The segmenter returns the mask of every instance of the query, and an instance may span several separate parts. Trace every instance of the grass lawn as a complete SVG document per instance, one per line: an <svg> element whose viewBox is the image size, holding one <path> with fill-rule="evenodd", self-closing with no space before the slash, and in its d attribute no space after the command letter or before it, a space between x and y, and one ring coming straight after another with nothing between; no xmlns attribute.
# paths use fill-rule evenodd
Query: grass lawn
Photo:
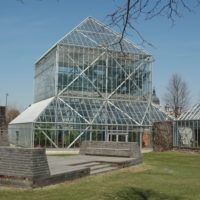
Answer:
<svg viewBox="0 0 200 200"><path fill-rule="evenodd" d="M196 200L200 199L200 155L188 154L172 152L166 152L162 153L152 153L144 154L144 163L140 165L127 168L112 172L88 177L73 181L37 189L23 189L3 187L0 186L0 200L50 200L54 199L59 200L65 199L66 200L103 200L101 199L110 200L166 200Z"/></svg>

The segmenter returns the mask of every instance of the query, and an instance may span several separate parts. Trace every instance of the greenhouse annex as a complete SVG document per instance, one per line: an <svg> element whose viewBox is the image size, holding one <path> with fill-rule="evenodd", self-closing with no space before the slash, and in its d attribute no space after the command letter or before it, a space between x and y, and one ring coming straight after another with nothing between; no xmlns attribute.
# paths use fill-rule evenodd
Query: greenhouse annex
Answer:
<svg viewBox="0 0 200 200"><path fill-rule="evenodd" d="M199 148L200 146L200 103L199 103L195 105L186 112L181 114L177 120L175 120L173 128L173 146L178 147L184 147Z"/></svg>
<svg viewBox="0 0 200 200"><path fill-rule="evenodd" d="M82 140L121 141L137 141L142 145L142 135L147 133L150 134L153 121L160 121L165 120L169 117L160 108L151 102L152 90L152 64L153 60L152 55L125 38L119 43L120 35L92 17L88 17L59 41L40 58L35 64L34 87L34 103L9 124L9 137L10 143L21 146L28 147L39 147L62 148L79 147Z"/></svg>

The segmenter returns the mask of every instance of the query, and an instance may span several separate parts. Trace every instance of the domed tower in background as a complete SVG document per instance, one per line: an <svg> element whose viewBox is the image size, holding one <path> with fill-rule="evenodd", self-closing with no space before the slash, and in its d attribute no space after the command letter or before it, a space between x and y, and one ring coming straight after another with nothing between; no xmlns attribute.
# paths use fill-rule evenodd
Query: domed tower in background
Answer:
<svg viewBox="0 0 200 200"><path fill-rule="evenodd" d="M160 101L158 97L156 96L156 92L154 87L152 95L152 102L155 104L160 105Z"/></svg>

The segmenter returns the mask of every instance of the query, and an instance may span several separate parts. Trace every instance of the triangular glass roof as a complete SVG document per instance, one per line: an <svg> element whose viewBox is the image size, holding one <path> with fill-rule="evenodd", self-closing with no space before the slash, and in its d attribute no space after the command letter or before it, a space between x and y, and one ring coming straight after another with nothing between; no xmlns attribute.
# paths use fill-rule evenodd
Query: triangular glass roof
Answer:
<svg viewBox="0 0 200 200"><path fill-rule="evenodd" d="M177 119L180 120L200 120L200 103L199 103L195 105L190 109L186 112L181 114L181 116Z"/></svg>
<svg viewBox="0 0 200 200"><path fill-rule="evenodd" d="M125 38L121 41L121 46L119 43L120 35L113 31L105 25L95 19L91 17L88 17L74 29L69 33L62 39L60 40L58 44L72 45L93 48L104 48L113 51L122 51L128 53L136 54L149 55L146 51L136 45Z"/></svg>
<svg viewBox="0 0 200 200"><path fill-rule="evenodd" d="M137 102L109 101L106 107L104 100L98 99L90 99L68 98L59 98L53 101L49 104L37 119L36 122L55 122L55 115L57 122L68 123L66 124L75 123L84 123L89 125L92 124L125 124L142 126L143 125L152 125L152 123L158 121L171 120L172 118L164 112L158 107L152 104L148 105L148 102ZM56 105L57 103L57 109L55 110Z"/></svg>
<svg viewBox="0 0 200 200"><path fill-rule="evenodd" d="M14 120L10 124L26 123L43 122L56 122L54 121L65 123L75 123L98 124L119 124L140 125L138 126L146 125L150 125L154 122L158 121L171 120L172 118L157 106L153 104L149 106L147 102L136 102L110 101L105 109L105 102L100 99L89 99L67 98L58 98L57 100L53 97L33 104ZM200 111L200 104L199 104L189 111L185 117L187 120L191 112L194 114L190 117L199 117ZM150 113L148 111L149 109Z"/></svg>

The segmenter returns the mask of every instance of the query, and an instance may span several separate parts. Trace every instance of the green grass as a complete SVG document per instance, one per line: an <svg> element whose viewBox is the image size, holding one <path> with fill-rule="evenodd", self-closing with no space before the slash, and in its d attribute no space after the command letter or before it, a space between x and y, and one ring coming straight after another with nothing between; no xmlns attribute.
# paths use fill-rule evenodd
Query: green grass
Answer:
<svg viewBox="0 0 200 200"><path fill-rule="evenodd" d="M0 187L0 199L3 200L39 200L37 199L46 200L53 200L51 199L60 200L85 200L113 200L167 200L196 200L200 199L200 155L188 154L172 152L166 152L164 153L149 153L144 155L144 163L140 165L127 168L112 172L84 178L73 181L37 189L20 189L16 188Z"/></svg>

